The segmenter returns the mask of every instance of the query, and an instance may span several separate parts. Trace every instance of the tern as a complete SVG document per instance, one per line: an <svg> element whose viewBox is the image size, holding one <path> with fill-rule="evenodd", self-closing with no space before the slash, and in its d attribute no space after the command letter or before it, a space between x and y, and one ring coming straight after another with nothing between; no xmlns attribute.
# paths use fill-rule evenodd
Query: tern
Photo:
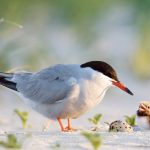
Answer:
<svg viewBox="0 0 150 150"><path fill-rule="evenodd" d="M35 110L50 119L58 120L59 126L60 124L61 131L73 131L70 122L70 118L73 119L77 118L88 111L101 102L106 92L110 87L115 86L126 92L131 95L133 94L127 87L120 82L118 78L115 70L110 65L105 62L101 61L91 61L80 65L78 64L59 64L43 69L38 72L22 72L6 73L0 72L0 83L1 85L13 90L21 96L25 102ZM62 123L61 119L67 119L68 123L67 127L65 128Z"/></svg>

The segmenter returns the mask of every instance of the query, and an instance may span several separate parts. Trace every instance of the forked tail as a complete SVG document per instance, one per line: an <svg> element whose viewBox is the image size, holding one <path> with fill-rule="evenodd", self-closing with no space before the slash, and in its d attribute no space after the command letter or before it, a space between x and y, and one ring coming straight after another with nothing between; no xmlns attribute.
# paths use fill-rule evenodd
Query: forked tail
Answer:
<svg viewBox="0 0 150 150"><path fill-rule="evenodd" d="M17 91L16 84L15 82L11 81L11 79L12 79L14 74L12 73L4 73L0 72L0 85L2 85L13 90Z"/></svg>

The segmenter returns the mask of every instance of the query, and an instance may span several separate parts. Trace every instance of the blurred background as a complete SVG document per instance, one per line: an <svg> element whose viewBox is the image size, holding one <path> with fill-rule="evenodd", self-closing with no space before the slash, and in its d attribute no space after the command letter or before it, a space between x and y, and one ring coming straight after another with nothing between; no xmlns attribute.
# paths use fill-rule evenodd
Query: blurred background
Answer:
<svg viewBox="0 0 150 150"><path fill-rule="evenodd" d="M96 113L102 113L104 121L111 121L122 118L124 115L135 114L138 107L139 102L144 100L149 101L150 99L149 93L150 85L150 1L148 0L97 0L47 0L43 1L37 0L26 1L20 0L1 0L0 9L0 71L10 71L13 67L16 70L20 70L37 71L48 66L61 63L82 63L93 60L102 60L108 62L117 70L120 80L128 86L135 95L134 97L129 96L118 89L114 88L108 91L102 103L90 112L73 123L83 127L83 122L86 126L87 118L92 116ZM0 87L0 116L1 124L5 124L5 130L6 128L6 123L9 127L10 121L12 126L20 126L17 122L16 124L17 118L14 117L13 112L14 108L18 108L22 110L26 110L30 112L30 124L35 128L41 129L41 126L47 119L32 110L21 101L15 94L3 87Z"/></svg>

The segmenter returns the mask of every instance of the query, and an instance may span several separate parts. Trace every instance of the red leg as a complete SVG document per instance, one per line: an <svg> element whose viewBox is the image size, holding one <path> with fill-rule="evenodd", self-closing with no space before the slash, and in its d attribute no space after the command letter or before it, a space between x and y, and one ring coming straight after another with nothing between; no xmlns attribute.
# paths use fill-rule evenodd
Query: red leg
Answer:
<svg viewBox="0 0 150 150"><path fill-rule="evenodd" d="M61 128L61 131L65 132L69 132L76 131L76 129L71 128L70 119L68 118L67 122L68 120L68 126L65 128L64 128L60 118L57 118L58 121Z"/></svg>
<svg viewBox="0 0 150 150"><path fill-rule="evenodd" d="M65 130L62 123L60 118L57 118L58 121L61 128L61 131L64 131Z"/></svg>
<svg viewBox="0 0 150 150"><path fill-rule="evenodd" d="M68 124L66 128L65 128L69 133L69 131L72 132L77 130L78 129L71 128L70 118L67 119Z"/></svg>
<svg viewBox="0 0 150 150"><path fill-rule="evenodd" d="M71 130L70 118L67 119L68 123L68 130Z"/></svg>

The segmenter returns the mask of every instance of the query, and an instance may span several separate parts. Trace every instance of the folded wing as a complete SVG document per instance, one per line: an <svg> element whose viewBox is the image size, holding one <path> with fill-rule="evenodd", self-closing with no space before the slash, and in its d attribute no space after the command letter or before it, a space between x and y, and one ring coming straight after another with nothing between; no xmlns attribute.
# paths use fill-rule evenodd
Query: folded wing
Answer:
<svg viewBox="0 0 150 150"><path fill-rule="evenodd" d="M72 76L68 69L62 65L57 65L57 66L50 68L45 69L37 73L30 74L26 73L20 74L16 74L15 79L15 80L17 84L17 88L20 93L27 98L31 100L36 101L39 103L50 104L61 102L61 101L66 99L69 95L73 88L77 83L77 81L74 76L73 78Z"/></svg>

